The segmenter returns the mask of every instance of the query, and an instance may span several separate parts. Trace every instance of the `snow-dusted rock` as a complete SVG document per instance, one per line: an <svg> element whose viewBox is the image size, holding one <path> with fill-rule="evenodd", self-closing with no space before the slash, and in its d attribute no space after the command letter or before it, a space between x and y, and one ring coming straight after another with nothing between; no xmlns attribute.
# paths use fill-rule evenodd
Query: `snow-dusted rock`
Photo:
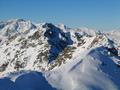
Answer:
<svg viewBox="0 0 120 90"><path fill-rule="evenodd" d="M21 19L16 19L12 20L4 21L0 22L0 76L3 77L7 77L4 79L0 79L0 84L17 85L13 81L22 77L19 73L20 72L24 70L23 74L26 74L27 71L33 73L32 71L42 72L43 76L35 72L34 75L32 73L32 77L35 77L35 81L37 77L45 77L43 81L43 82L47 80L51 86L49 90L54 90L54 88L58 89L59 90L120 90L120 77L119 79L120 73L120 56L119 52L120 44L119 38L118 38L120 34L115 32L104 33L99 31L96 31L86 28L75 29L69 28L62 24L63 25L54 25L50 23L33 24L32 22ZM23 88L26 90L28 89L31 90L36 90L34 84L33 86L34 88L29 87L29 83L28 85L27 83L28 87ZM27 79L26 75L24 79L23 77L23 82ZM118 54L118 55L114 53L115 49ZM21 79L19 84L23 84L22 83ZM36 88L41 88L37 86L36 84ZM4 89L1 85L0 88ZM17 73L15 74L15 76L13 72ZM33 84L31 83L30 83L31 86ZM38 81L35 82L39 82L39 79ZM108 53L113 53L111 54Z"/></svg>

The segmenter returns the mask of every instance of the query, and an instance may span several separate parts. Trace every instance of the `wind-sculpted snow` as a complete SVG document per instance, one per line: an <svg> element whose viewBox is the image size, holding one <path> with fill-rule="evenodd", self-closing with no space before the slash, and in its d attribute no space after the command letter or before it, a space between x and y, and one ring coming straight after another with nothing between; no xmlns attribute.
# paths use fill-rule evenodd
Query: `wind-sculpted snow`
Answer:
<svg viewBox="0 0 120 90"><path fill-rule="evenodd" d="M120 70L116 65L112 59L113 58L107 57L104 51L106 49L103 47L97 47L99 48L95 48L89 51L84 52L84 54L82 51L81 55L77 56L74 60L70 62L65 65L61 66L61 68L56 69L47 73L46 76L49 82L50 83L55 87L62 90L120 90L120 79L119 74L120 76Z"/></svg>
<svg viewBox="0 0 120 90"><path fill-rule="evenodd" d="M14 74L15 73L11 74L11 77L7 76L9 77L5 77L1 79L0 80L0 90L57 90L51 86L46 80L42 74L43 73L33 71L28 73L24 73L21 75L19 75L19 72L14 75ZM12 79L14 79L15 78L14 82Z"/></svg>
<svg viewBox="0 0 120 90"><path fill-rule="evenodd" d="M14 19L16 20L11 20L0 22L0 90L55 90L55 88L58 90L120 90L120 39L119 41L120 33L118 32L104 33L100 31L95 31L87 28L75 29L69 28L63 24L59 26L49 23L33 24L29 21L21 19Z"/></svg>
<svg viewBox="0 0 120 90"><path fill-rule="evenodd" d="M105 50L106 48L102 46L103 47L99 47L95 49L94 49L89 53L93 58L101 61L100 70L109 76L112 81L117 84L118 84L117 87L118 85L120 90L120 85L119 87L120 83L120 79L119 74L120 76L120 70L117 66L113 59L114 58L109 57L105 54ZM116 59L120 60L120 57L119 56L115 56L114 59Z"/></svg>

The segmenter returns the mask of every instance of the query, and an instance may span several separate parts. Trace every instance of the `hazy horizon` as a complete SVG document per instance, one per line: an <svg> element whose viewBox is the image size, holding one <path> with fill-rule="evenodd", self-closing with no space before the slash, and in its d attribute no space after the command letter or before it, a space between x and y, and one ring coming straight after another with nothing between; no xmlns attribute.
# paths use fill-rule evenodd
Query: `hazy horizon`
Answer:
<svg viewBox="0 0 120 90"><path fill-rule="evenodd" d="M61 0L59 1L55 0L49 1L51 0L11 0L13 1L7 0L0 0L0 12L1 10L0 21L2 21L12 19L21 18L26 20L30 20L33 22L39 23L42 22L50 22L56 24L63 23L69 27L76 28L82 27L86 27L91 29L100 30L104 31L104 30L108 31L109 30L115 30L113 29L119 30L120 28L120 24L119 26L120 20L120 1L118 0L91 0L93 1L87 0Z"/></svg>

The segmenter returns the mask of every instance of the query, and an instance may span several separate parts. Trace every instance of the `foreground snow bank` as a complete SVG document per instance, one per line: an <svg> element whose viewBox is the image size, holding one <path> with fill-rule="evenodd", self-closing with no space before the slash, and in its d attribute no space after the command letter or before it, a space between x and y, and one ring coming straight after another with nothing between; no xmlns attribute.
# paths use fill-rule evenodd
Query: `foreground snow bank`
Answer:
<svg viewBox="0 0 120 90"><path fill-rule="evenodd" d="M12 73L9 74L0 79L0 90L57 90L55 89L60 90L120 90L120 69L118 68L114 62L114 59L120 59L117 57L108 57L105 53L105 48L102 46L86 51L82 52L75 57L70 61L65 64L64 64L59 67L57 67L50 71L46 71L42 76L42 73L33 71L28 71ZM54 87L56 88L53 88Z"/></svg>
<svg viewBox="0 0 120 90"><path fill-rule="evenodd" d="M82 53L82 55L76 56L78 57L74 60L70 62L65 65L64 65L59 68L53 70L46 74L46 78L48 79L49 83L50 83L55 87L61 90L120 90L120 79L119 74L120 76L120 71L119 69L110 57L106 56L104 52L105 48L103 47L99 47L94 49L93 49L86 53Z"/></svg>
<svg viewBox="0 0 120 90"><path fill-rule="evenodd" d="M57 90L53 88L52 88L50 84L48 84L48 83L44 77L43 77L42 73L33 71L31 72L25 73L25 72L21 74L22 73L13 73L10 75L0 79L0 90Z"/></svg>

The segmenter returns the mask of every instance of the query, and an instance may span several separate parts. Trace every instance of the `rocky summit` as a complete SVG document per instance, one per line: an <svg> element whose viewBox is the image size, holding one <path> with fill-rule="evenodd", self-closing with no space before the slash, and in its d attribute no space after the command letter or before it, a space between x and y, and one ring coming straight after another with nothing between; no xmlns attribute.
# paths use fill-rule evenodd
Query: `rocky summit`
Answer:
<svg viewBox="0 0 120 90"><path fill-rule="evenodd" d="M34 24L30 21L25 20L21 19L12 19L14 20L2 21L0 23L0 78L1 76L0 83L0 90L57 90L120 90L120 36L120 32L118 31L101 32L86 28L69 28L63 24L59 25L55 25L51 23L46 23ZM36 84L34 86L33 83L28 83L29 82L28 78ZM12 84L15 87L11 87ZM26 83L23 84L23 82L28 82ZM4 81L4 85L2 85L3 83ZM17 88L20 87L21 89Z"/></svg>

